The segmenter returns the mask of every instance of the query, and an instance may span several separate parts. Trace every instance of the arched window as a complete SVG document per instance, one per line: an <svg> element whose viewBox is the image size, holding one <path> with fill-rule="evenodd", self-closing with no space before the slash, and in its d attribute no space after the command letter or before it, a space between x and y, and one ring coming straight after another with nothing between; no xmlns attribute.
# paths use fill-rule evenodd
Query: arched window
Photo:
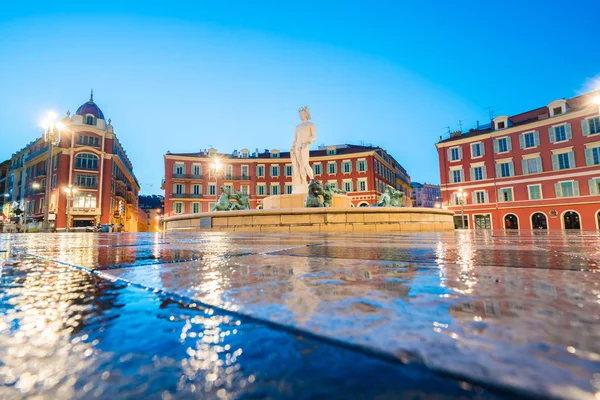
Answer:
<svg viewBox="0 0 600 400"><path fill-rule="evenodd" d="M506 214L504 218L505 229L519 229L518 222L518 218L513 214Z"/></svg>
<svg viewBox="0 0 600 400"><path fill-rule="evenodd" d="M580 222L580 217L578 213L573 211L568 211L563 214L564 229L581 229Z"/></svg>
<svg viewBox="0 0 600 400"><path fill-rule="evenodd" d="M76 157L75 169L92 170L98 170L98 158L96 155L88 153L80 153Z"/></svg>
<svg viewBox="0 0 600 400"><path fill-rule="evenodd" d="M363 202L359 204L359 207L369 207L369 204L365 202Z"/></svg>
<svg viewBox="0 0 600 400"><path fill-rule="evenodd" d="M86 124L90 125L94 125L94 117L92 116L87 116L86 119Z"/></svg>
<svg viewBox="0 0 600 400"><path fill-rule="evenodd" d="M538 212L533 214L532 213L531 219L532 229L543 229L541 230L547 229L547 219L545 215L545 214Z"/></svg>
<svg viewBox="0 0 600 400"><path fill-rule="evenodd" d="M599 230L600 228L600 210L596 213L597 221L597 226Z"/></svg>

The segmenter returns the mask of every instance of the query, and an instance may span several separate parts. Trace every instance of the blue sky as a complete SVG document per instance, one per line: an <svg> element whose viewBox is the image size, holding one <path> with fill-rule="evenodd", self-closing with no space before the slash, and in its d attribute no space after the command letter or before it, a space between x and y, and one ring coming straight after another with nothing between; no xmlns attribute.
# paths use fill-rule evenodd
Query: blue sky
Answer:
<svg viewBox="0 0 600 400"><path fill-rule="evenodd" d="M195 151L213 146L225 153L238 149L290 148L298 107L309 104L317 130L317 144L368 143L386 148L408 171L414 181L440 182L435 143L448 127L455 130L462 119L464 129L489 121L485 107L494 105L496 115L516 114L589 89L600 72L599 2L517 1L490 2L314 1L293 2L271 1L174 1L30 2L0 0L0 159L5 159L40 134L39 122L46 111L73 112L89 98L89 89L94 87L95 99L107 118L112 118L115 131L130 157L144 193L160 193L164 153Z"/></svg>

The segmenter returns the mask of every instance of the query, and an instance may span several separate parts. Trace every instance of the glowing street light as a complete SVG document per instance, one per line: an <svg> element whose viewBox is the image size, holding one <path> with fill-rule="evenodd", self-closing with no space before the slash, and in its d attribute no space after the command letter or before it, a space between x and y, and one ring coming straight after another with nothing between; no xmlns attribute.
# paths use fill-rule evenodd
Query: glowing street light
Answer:
<svg viewBox="0 0 600 400"><path fill-rule="evenodd" d="M48 145L48 155L46 169L46 178L45 199L43 227L44 231L49 229L49 216L50 196L51 188L52 166L53 148L60 143L61 132L64 130L64 125L56 120L57 116L56 112L49 112L46 119L42 123L42 127L44 130L44 140Z"/></svg>
<svg viewBox="0 0 600 400"><path fill-rule="evenodd" d="M66 228L66 232L69 232L70 228L70 216L71 204L71 200L73 196L77 191L77 189L72 187L70 184L69 186L64 188L64 192L66 193L67 201L67 215Z"/></svg>
<svg viewBox="0 0 600 400"><path fill-rule="evenodd" d="M211 165L214 171L215 177L215 203L219 202L218 201L218 174L222 167L222 165L219 159L217 158L216 157Z"/></svg>

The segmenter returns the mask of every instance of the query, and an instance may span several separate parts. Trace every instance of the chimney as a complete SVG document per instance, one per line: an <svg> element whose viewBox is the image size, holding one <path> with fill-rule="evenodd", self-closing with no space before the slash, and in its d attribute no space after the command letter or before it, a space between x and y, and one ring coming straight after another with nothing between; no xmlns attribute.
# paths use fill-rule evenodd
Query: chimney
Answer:
<svg viewBox="0 0 600 400"><path fill-rule="evenodd" d="M461 131L459 130L457 131L451 132L450 135L451 138L460 136L461 135Z"/></svg>
<svg viewBox="0 0 600 400"><path fill-rule="evenodd" d="M480 128L479 123L479 122L477 119L477 130L479 130L479 126Z"/></svg>

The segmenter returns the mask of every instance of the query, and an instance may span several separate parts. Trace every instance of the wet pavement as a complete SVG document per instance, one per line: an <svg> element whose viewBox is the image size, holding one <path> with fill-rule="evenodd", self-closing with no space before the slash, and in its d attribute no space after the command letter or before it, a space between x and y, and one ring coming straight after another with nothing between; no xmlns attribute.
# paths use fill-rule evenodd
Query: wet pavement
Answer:
<svg viewBox="0 0 600 400"><path fill-rule="evenodd" d="M0 398L282 398L489 398L540 397L600 399L600 234L596 232L568 234L543 232L512 234L501 232L463 232L408 234L253 234L215 232L186 234L0 234L0 260L17 259L18 265L0 268Z"/></svg>

